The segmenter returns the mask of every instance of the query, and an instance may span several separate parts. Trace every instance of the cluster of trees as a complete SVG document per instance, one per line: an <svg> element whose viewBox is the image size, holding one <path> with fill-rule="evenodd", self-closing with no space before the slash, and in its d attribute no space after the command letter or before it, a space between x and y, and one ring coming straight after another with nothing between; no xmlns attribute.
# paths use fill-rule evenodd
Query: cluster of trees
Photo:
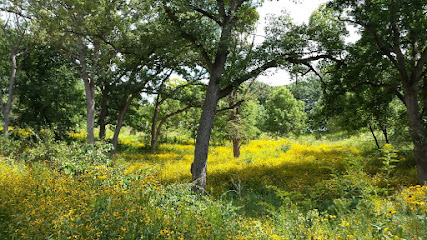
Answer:
<svg viewBox="0 0 427 240"><path fill-rule="evenodd" d="M234 155L238 158L241 142L262 132L269 132L279 135L329 128L334 124L354 128L368 127L376 138L374 129L380 129L388 142L391 132L400 132L397 127L408 126L414 149L420 183L427 181L427 127L425 117L427 70L427 1L361 0L332 0L313 14L308 24L294 25L287 14L270 19L263 43L254 43L254 33L258 15L256 9L263 2L252 0L206 0L200 1L134 0L70 0L64 1L30 0L15 1L4 0L0 2L2 12L0 46L1 106L5 137L11 120L34 127L47 126L54 128L59 136L85 119L88 143L95 142L94 127L99 126L99 138L104 139L107 125L114 126L113 146L116 150L121 127L126 123L136 129L150 132L152 149L154 153L162 128L168 125L188 129L196 139L194 159L191 170L196 190L206 186L207 154L211 137L226 137L233 142ZM252 81L260 74L272 67L284 68L303 79L288 87L270 88ZM361 38L355 43L345 43L349 24L358 28Z"/></svg>

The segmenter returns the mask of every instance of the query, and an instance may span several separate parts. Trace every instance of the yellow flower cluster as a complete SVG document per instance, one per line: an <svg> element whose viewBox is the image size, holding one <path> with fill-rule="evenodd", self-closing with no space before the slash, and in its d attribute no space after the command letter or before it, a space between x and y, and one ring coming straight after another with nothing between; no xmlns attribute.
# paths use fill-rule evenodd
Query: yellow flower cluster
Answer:
<svg viewBox="0 0 427 240"><path fill-rule="evenodd" d="M126 183L122 180L117 180L113 174L113 169L102 167L95 167L89 172L78 177L74 177L51 170L43 166L28 169L23 166L10 166L0 161L0 212L13 217L11 224L15 223L12 237L21 239L48 238L49 236L56 239L65 236L81 239L97 239L105 232L105 228L117 229L114 239L124 237L128 231L129 224L134 220L129 217L131 212L145 211L136 204L139 197L137 192L146 192L146 186L157 184L150 178L144 178Z"/></svg>
<svg viewBox="0 0 427 240"><path fill-rule="evenodd" d="M259 185L259 183L281 185L291 190L300 190L306 186L320 181L329 177L328 173L337 168L342 168L346 158L354 157L360 154L359 150L351 146L333 145L310 145L298 144L286 139L279 140L253 140L249 144L241 146L241 158L233 158L231 146L218 146L210 149L208 160L208 184L213 183L211 187L217 192L223 192L229 188L231 179L240 179L241 183L251 186ZM182 145L162 144L159 153L154 155L132 154L121 154L116 157L134 163L128 165L127 173L133 173L141 169L151 168L155 175L162 183L187 182L191 179L190 167L193 160L194 146L188 145Z"/></svg>
<svg viewBox="0 0 427 240"><path fill-rule="evenodd" d="M418 185L416 186L411 186L403 189L401 195L403 198L407 203L410 209L413 210L419 209L427 213L427 187Z"/></svg>
<svg viewBox="0 0 427 240"><path fill-rule="evenodd" d="M394 195L385 196L371 191L376 180L367 175L349 176L347 163L358 164L365 155L358 149L349 145L330 142L315 144L282 139L278 140L253 140L241 147L241 158L233 158L231 145L211 147L208 160L208 192L215 201L208 196L200 198L190 193L188 184L175 184L191 180L190 167L193 160L194 145L162 144L156 154L119 153L111 165L88 166L87 170L74 175L66 174L44 163L34 163L30 166L0 157L0 236L12 239L226 239L402 239L414 234L423 235L413 229L420 229L414 219L427 213L427 188L422 186L405 187ZM221 201L228 192L237 193L240 208L251 207L263 214L253 216L227 202ZM144 146L136 141L124 140L124 144L131 145L138 148ZM322 201L326 205L322 211L313 206ZM319 188L311 193L318 194L312 197L307 193L310 188ZM275 197L278 205L268 202ZM362 185L371 180L372 186ZM244 202L246 197L252 201Z"/></svg>

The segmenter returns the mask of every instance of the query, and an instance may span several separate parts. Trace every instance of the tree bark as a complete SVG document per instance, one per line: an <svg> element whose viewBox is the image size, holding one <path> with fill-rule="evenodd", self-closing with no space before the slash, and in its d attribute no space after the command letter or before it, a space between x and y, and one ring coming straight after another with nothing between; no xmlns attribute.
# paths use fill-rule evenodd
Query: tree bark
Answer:
<svg viewBox="0 0 427 240"><path fill-rule="evenodd" d="M153 115L152 120L151 132L150 153L154 154L155 153L158 141L158 137L159 137L156 133L156 128L158 117L160 111L160 107L163 102L163 100L160 100L160 94L158 94L156 98L155 108L154 111Z"/></svg>
<svg viewBox="0 0 427 240"><path fill-rule="evenodd" d="M411 84L403 82L404 97L410 129L410 133L412 140L414 144L414 157L417 164L418 183L422 185L426 184L427 180L427 137L426 130L423 123L420 113L417 94L418 94L417 81L411 81L415 83Z"/></svg>
<svg viewBox="0 0 427 240"><path fill-rule="evenodd" d="M83 77L85 87L87 118L87 125L86 123L87 129L87 143L92 145L95 141L94 131L95 107L95 89L93 81L90 81L87 77Z"/></svg>
<svg viewBox="0 0 427 240"><path fill-rule="evenodd" d="M87 134L87 143L92 145L95 141L94 131L95 107L95 88L94 79L91 79L88 73L87 65L84 52L83 40L80 36L77 40L78 46L79 56L78 54L79 66L80 66L79 71L81 77L84 83L85 91L86 103L87 117L86 115L87 124L86 122Z"/></svg>
<svg viewBox="0 0 427 240"><path fill-rule="evenodd" d="M6 137L7 138L9 134L9 130L8 130L10 123L10 114L12 106L13 96L13 90L16 77L17 70L17 66L16 55L12 49L11 54L11 74L9 84L8 93L8 97L6 105L4 108L3 112L4 116L4 133L3 131L4 137Z"/></svg>
<svg viewBox="0 0 427 240"><path fill-rule="evenodd" d="M381 130L385 139L385 141L388 145L390 142L388 136L387 127L383 125L380 125Z"/></svg>
<svg viewBox="0 0 427 240"><path fill-rule="evenodd" d="M216 113L217 105L219 98L219 80L220 76L216 75L211 75L209 83L206 94L198 129L195 148L194 161L191 166L192 180L194 184L193 190L198 192L203 191L206 187L207 160L208 156L209 143L214 120Z"/></svg>
<svg viewBox="0 0 427 240"><path fill-rule="evenodd" d="M233 154L234 158L240 158L240 154L241 140L238 138L234 138L232 139L233 145Z"/></svg>
<svg viewBox="0 0 427 240"><path fill-rule="evenodd" d="M113 151L112 149L111 155L114 155L117 151L118 140L121 128L123 124L125 116L133 100L139 93L139 91L136 91L125 101L120 110L118 117L117 122L114 133L112 141L113 147Z"/></svg>
<svg viewBox="0 0 427 240"><path fill-rule="evenodd" d="M99 123L98 121L99 127L99 137L101 140L105 140L106 132L106 117L108 113L108 108L107 103L109 91L108 87L104 86L101 90L102 94L101 103L101 109L99 117Z"/></svg>
<svg viewBox="0 0 427 240"><path fill-rule="evenodd" d="M379 150L381 148L378 141L373 129L371 125L369 123L369 128L374 139L377 147Z"/></svg>
<svg viewBox="0 0 427 240"><path fill-rule="evenodd" d="M241 105L239 104L240 105L236 105L234 109L232 109L230 119L231 122L233 122L232 126L236 129L232 129L231 139L233 144L233 157L236 158L240 158L240 154L241 140L242 133L240 132L241 128L238 127L241 125L240 116L240 109ZM238 92L234 91L232 95L230 95L230 105L234 105L238 103ZM245 95L246 93L242 94Z"/></svg>

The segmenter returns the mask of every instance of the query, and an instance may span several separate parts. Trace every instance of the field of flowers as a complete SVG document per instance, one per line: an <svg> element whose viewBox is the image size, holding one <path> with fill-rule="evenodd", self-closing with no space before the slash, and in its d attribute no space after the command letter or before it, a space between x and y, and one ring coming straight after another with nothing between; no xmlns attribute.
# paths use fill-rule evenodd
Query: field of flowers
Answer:
<svg viewBox="0 0 427 240"><path fill-rule="evenodd" d="M195 195L190 190L190 168L194 147L190 142L186 144L162 144L156 154L149 154L143 144L135 140L122 140L120 153L111 160L108 156L109 145L100 143L92 147L79 143L55 142L48 133L34 140L22 129L20 135L11 140L0 139L0 239L427 239L427 189L416 185L416 170L409 154L386 144L380 152L356 138L344 141L316 140L309 138L297 140L282 139L276 140L271 139L251 141L242 146L241 159L232 158L231 146L216 146L211 148L208 161L208 186L206 195Z"/></svg>

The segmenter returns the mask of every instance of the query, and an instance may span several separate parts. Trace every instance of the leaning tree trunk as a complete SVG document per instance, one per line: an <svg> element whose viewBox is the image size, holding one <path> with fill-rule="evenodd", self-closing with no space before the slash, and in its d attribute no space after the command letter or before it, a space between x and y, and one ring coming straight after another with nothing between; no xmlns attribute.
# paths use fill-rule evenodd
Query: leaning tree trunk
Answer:
<svg viewBox="0 0 427 240"><path fill-rule="evenodd" d="M113 156L117 151L118 139L121 129L121 128L123 124L125 113L126 112L122 110L119 114L113 137L112 141L113 147L113 149L111 153Z"/></svg>
<svg viewBox="0 0 427 240"><path fill-rule="evenodd" d="M369 128L372 135L375 141L376 145L378 149L382 149L381 148L379 144L378 140L375 134L374 130L371 125L372 124L369 124Z"/></svg>
<svg viewBox="0 0 427 240"><path fill-rule="evenodd" d="M424 185L427 181L427 137L426 130L423 123L420 112L419 108L417 95L418 90L416 84L409 85L411 84L403 84L403 89L405 94L404 97L410 129L410 133L414 146L414 157L417 164L418 183Z"/></svg>
<svg viewBox="0 0 427 240"><path fill-rule="evenodd" d="M139 93L139 91L135 91L131 96L132 97L128 98L122 106L119 113L117 121L117 124L114 133L112 141L113 147L113 151L112 149L111 155L113 155L117 152L118 140L121 128L123 125L124 119L127 112L133 100Z"/></svg>
<svg viewBox="0 0 427 240"><path fill-rule="evenodd" d="M156 130L157 120L157 115L156 118L153 118L152 132L151 135L152 136L151 143L151 150L150 148L151 153L155 153L157 147L159 136L160 138L162 126L165 124L168 119L185 111L191 108L193 106L187 106L183 108L169 114L163 117L159 124L158 125Z"/></svg>
<svg viewBox="0 0 427 240"><path fill-rule="evenodd" d="M384 137L386 143L388 144L390 143L388 135L387 126L383 125L380 125L380 127Z"/></svg>
<svg viewBox="0 0 427 240"><path fill-rule="evenodd" d="M193 191L204 192L206 188L207 160L208 157L209 143L218 102L220 98L220 88L222 77L229 51L229 45L231 37L232 27L230 20L227 16L226 19L223 23L220 41L216 55L215 60L211 66L209 66L209 70L210 76L200 120L197 134L194 157L194 160L191 166L192 180L194 184ZM209 58L205 57L206 62L210 62Z"/></svg>
<svg viewBox="0 0 427 240"><path fill-rule="evenodd" d="M195 150L194 161L191 166L192 180L195 184L193 191L203 191L206 187L207 159L208 155L209 143L214 120L216 112L217 105L219 98L219 83L218 78L221 76L211 76L211 78L208 86L200 120L197 134Z"/></svg>

